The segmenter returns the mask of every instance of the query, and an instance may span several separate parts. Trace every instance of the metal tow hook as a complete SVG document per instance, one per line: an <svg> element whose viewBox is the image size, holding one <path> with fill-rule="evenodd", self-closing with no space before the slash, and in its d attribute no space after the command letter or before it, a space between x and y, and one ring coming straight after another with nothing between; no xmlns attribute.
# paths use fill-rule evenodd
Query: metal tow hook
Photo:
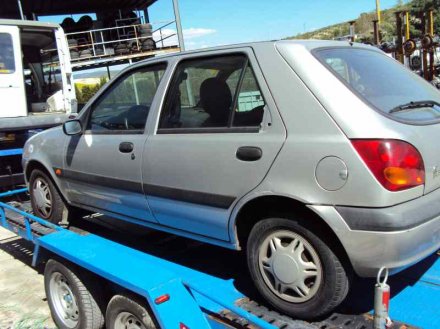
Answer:
<svg viewBox="0 0 440 329"><path fill-rule="evenodd" d="M389 272L387 268L383 267L379 271L377 277L377 283L375 284L374 307L374 329L386 329L392 327L392 322L389 316L390 286L386 283L388 279ZM383 280L381 281L382 274L384 274Z"/></svg>

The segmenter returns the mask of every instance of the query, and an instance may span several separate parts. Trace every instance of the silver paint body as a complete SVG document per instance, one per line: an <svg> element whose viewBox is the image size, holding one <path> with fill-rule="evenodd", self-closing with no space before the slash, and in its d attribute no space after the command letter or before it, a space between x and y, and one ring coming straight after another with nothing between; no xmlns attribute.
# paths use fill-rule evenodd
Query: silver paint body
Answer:
<svg viewBox="0 0 440 329"><path fill-rule="evenodd" d="M70 203L101 212L129 221L229 248L241 248L236 233L236 218L241 208L251 201L263 196L282 196L303 204L312 210L332 229L344 248L356 272L362 276L374 276L380 267L386 266L396 271L415 263L440 248L440 215L421 225L410 229L390 232L351 230L334 206L345 206L371 208L388 207L423 198L424 193L438 193L440 201L440 177L433 175L433 167L440 165L440 144L432 142L440 138L439 125L416 126L400 123L384 116L371 108L351 91L311 54L311 50L323 47L350 47L347 42L317 41L280 41L221 47L160 57L133 65L130 69L164 61L168 65L153 102L143 135L94 135L86 133L71 137L64 135L60 127L36 135L26 144L24 154L24 168L32 161L39 162L48 170L66 200ZM249 58L267 105L261 129L258 133L157 134L158 119L167 89L177 63L183 59L208 55L228 54L238 52L245 53ZM426 185L398 192L389 192L377 181L351 145L350 138L387 138L404 140L415 146L423 156L426 172ZM200 205L94 185L89 183L67 181L56 176L53 167L74 170L136 182L205 193L236 196L235 202L227 209ZM242 162L234 155L239 146L259 146L263 151L263 158L254 162ZM121 141L134 142L135 161L117 150ZM94 101L103 91L102 89L88 104L79 117L83 120ZM376 51L371 46L353 45L353 47ZM324 177L327 168L329 177Z"/></svg>

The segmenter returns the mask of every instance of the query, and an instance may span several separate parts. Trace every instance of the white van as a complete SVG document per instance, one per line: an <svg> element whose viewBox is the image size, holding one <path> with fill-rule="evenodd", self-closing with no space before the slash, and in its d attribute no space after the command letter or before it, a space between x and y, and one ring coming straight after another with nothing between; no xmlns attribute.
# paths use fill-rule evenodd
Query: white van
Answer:
<svg viewBox="0 0 440 329"><path fill-rule="evenodd" d="M72 72L68 44L62 28L56 24L32 21L12 20L0 20L0 132L50 127L62 123L72 113L76 112L76 99L72 79Z"/></svg>

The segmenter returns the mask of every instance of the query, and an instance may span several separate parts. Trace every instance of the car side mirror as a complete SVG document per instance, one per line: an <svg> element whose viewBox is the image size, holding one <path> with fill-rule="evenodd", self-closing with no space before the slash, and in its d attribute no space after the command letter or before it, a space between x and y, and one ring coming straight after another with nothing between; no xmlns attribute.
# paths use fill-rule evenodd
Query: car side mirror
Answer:
<svg viewBox="0 0 440 329"><path fill-rule="evenodd" d="M63 125L63 132L67 135L71 136L81 134L82 132L82 125L80 120L79 120L73 119L75 120L70 120L65 122Z"/></svg>

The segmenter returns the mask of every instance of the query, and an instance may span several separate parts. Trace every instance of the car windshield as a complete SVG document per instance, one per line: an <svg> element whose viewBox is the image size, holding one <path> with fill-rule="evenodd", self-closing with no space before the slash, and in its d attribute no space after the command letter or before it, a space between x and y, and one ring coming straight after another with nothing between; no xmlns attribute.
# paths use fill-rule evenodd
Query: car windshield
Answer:
<svg viewBox="0 0 440 329"><path fill-rule="evenodd" d="M321 49L315 52L315 56L324 63L335 74L345 82L355 93L382 112L396 118L409 122L420 123L440 120L440 92L433 86L395 60L377 51L349 47L345 48L335 48Z"/></svg>

